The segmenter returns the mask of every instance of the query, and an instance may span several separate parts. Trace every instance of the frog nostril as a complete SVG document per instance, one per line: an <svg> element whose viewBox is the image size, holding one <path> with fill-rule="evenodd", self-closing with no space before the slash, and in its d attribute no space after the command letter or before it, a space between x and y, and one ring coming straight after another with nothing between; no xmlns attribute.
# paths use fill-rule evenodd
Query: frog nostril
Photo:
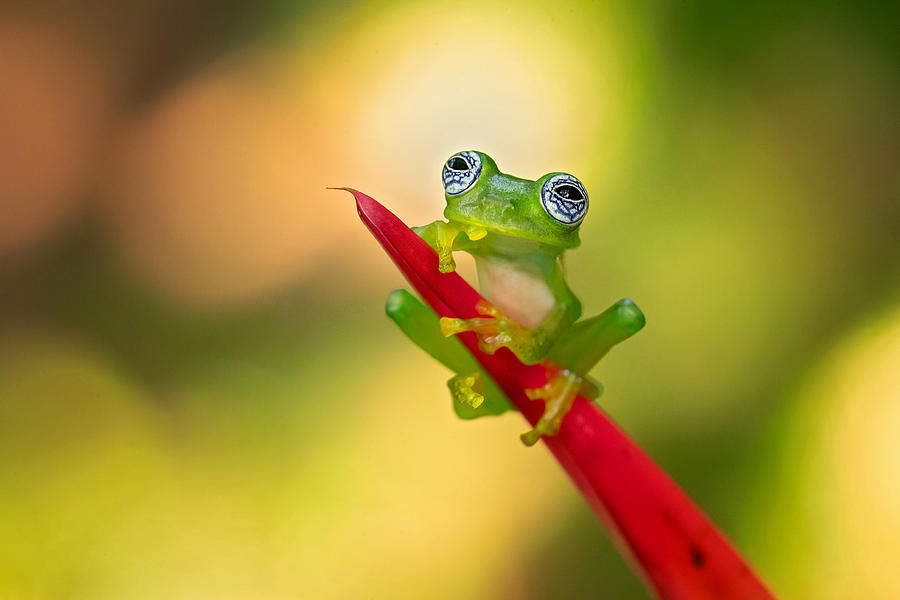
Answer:
<svg viewBox="0 0 900 600"><path fill-rule="evenodd" d="M471 169L470 165L466 161L465 159L459 156L455 156L448 161L447 165L451 170L460 171L467 171Z"/></svg>

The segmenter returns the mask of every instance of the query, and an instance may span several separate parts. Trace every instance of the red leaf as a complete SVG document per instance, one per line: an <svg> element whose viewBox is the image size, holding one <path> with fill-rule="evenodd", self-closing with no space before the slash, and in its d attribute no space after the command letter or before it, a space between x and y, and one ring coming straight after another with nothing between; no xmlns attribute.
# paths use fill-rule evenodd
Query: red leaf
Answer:
<svg viewBox="0 0 900 600"><path fill-rule="evenodd" d="M740 599L767 599L774 598L720 531L670 478L612 420L587 399L578 396L556 436L542 438L585 497L622 552L652 590L665 600ZM441 316L469 318L478 316L475 306L481 296L456 273L439 273L437 254L398 218L369 196L345 187L355 197L360 216L422 298ZM475 335L468 332L458 336L533 426L543 412L543 402L529 400L523 390L543 385L548 374L543 366L522 364L506 347L491 355L479 351Z"/></svg>

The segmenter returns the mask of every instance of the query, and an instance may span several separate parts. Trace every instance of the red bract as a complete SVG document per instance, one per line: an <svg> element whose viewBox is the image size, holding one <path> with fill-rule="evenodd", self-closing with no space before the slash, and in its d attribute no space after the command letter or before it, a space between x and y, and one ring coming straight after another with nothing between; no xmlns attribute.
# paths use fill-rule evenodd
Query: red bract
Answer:
<svg viewBox="0 0 900 600"><path fill-rule="evenodd" d="M665 600L745 599L767 599L774 598L723 535L675 483L639 447L600 410L586 398L577 397L557 436L541 438L585 497L622 552L652 590ZM405 224L371 197L346 187L354 195L361 218L423 299L441 316L467 318L478 316L475 306L481 296L456 273L440 274L437 254ZM524 365L504 347L491 356L480 351L474 333L463 333L459 338L533 426L543 412L543 402L528 399L523 390L544 384L548 370L538 365Z"/></svg>

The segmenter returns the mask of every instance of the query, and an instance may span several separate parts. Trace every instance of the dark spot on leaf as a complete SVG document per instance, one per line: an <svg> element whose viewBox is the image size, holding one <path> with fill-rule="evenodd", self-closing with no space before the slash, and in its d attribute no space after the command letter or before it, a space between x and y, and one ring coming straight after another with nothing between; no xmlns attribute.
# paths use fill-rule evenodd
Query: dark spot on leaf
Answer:
<svg viewBox="0 0 900 600"><path fill-rule="evenodd" d="M702 568L706 561L705 556L701 549L695 545L691 545L690 550L691 563L694 567L699 569Z"/></svg>

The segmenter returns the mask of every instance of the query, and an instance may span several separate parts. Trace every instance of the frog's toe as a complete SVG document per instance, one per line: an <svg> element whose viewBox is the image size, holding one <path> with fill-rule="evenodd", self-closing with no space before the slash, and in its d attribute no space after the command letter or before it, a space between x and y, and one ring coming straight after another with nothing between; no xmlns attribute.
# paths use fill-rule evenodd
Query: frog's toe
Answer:
<svg viewBox="0 0 900 600"><path fill-rule="evenodd" d="M646 324L646 320L644 315L638 306L629 298L624 298L614 305L616 311L615 316L616 321L624 332L629 336L634 334L641 330Z"/></svg>
<svg viewBox="0 0 900 600"><path fill-rule="evenodd" d="M477 371L469 375L458 375L452 378L448 382L448 386L453 397L454 401L470 406L477 409L484 402L484 398L480 373Z"/></svg>
<svg viewBox="0 0 900 600"><path fill-rule="evenodd" d="M553 436L557 434L565 414L549 418L542 417L532 429L519 435L520 439L525 445L530 447L534 445L540 440L542 436Z"/></svg>
<svg viewBox="0 0 900 600"><path fill-rule="evenodd" d="M543 433L536 428L534 428L520 435L520 439L526 446L530 447L536 444L540 439Z"/></svg>
<svg viewBox="0 0 900 600"><path fill-rule="evenodd" d="M525 445L530 447L537 443L542 436L553 436L557 434L561 426L563 419L569 410L567 406L564 412L549 417L545 414L532 429L520 435L520 439Z"/></svg>
<svg viewBox="0 0 900 600"><path fill-rule="evenodd" d="M466 320L457 318L441 317L439 323L442 334L446 337L452 336L462 332L470 330Z"/></svg>
<svg viewBox="0 0 900 600"><path fill-rule="evenodd" d="M456 334L467 331L471 331L481 336L495 335L497 333L498 323L498 319L487 317L479 317L467 319L440 317L440 327L442 332L445 337L449 337Z"/></svg>

